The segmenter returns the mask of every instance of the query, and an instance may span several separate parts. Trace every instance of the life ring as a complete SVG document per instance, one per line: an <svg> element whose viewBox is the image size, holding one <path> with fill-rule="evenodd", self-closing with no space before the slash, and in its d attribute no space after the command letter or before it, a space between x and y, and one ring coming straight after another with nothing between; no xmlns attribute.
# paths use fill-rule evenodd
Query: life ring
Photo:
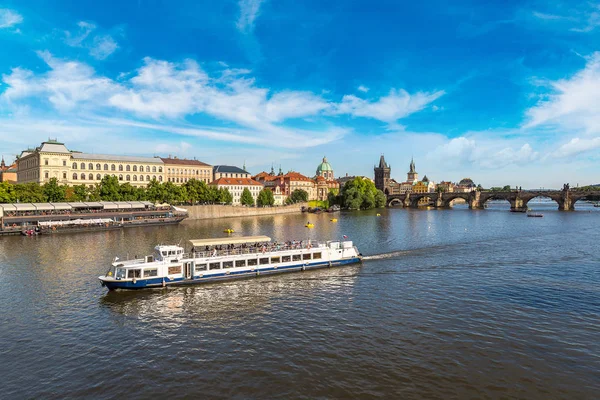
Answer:
<svg viewBox="0 0 600 400"><path fill-rule="evenodd" d="M133 277L132 282L135 286L136 282L136 279L134 278Z"/></svg>

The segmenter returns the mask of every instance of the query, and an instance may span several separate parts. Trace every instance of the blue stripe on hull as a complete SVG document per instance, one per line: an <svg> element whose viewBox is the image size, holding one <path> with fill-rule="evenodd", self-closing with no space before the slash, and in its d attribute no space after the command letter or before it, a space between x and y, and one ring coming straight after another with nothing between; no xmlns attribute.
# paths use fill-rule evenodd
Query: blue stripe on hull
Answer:
<svg viewBox="0 0 600 400"><path fill-rule="evenodd" d="M172 279L164 278L164 285L167 286L195 284L237 279L257 277L257 276L299 271L303 269L318 269L330 266L330 262L320 262L306 265L300 264L285 266L270 267L253 271L231 271L214 274L200 278L198 274L191 279L179 278ZM131 281L124 281L104 282L105 286L110 290L117 289L139 289L163 286L163 278L153 278L149 279L138 279L135 284ZM331 266L340 266L358 263L361 261L359 257L331 262Z"/></svg>

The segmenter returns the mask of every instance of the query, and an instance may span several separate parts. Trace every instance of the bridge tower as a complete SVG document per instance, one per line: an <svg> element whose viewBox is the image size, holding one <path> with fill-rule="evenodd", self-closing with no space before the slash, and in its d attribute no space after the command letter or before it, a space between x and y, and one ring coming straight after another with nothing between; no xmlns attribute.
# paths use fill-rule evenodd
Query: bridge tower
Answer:
<svg viewBox="0 0 600 400"><path fill-rule="evenodd" d="M386 194L390 194L388 189L391 173L391 166L388 166L386 162L383 153L380 158L379 165L374 167L374 174L375 180L374 178L376 188L382 191Z"/></svg>

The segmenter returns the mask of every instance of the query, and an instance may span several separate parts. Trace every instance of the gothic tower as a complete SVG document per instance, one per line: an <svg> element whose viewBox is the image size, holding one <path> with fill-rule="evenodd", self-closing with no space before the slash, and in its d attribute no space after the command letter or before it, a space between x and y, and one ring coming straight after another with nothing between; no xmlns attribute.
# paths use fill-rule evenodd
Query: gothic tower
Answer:
<svg viewBox="0 0 600 400"><path fill-rule="evenodd" d="M386 190L388 187L389 182L391 173L391 166L388 166L384 158L383 153L380 158L379 166L374 166L374 170L375 180L374 178L376 188L382 191L387 194Z"/></svg>
<svg viewBox="0 0 600 400"><path fill-rule="evenodd" d="M410 164L409 171L407 174L407 182L411 183L411 184L417 181L418 179L418 174L415 169L415 166L414 159L411 158L411 162Z"/></svg>

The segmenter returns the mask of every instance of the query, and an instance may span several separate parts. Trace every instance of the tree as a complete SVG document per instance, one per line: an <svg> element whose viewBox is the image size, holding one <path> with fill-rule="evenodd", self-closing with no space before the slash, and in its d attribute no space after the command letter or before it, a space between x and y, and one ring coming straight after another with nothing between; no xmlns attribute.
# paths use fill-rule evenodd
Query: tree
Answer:
<svg viewBox="0 0 600 400"><path fill-rule="evenodd" d="M308 194L309 193L304 190L300 189L295 189L291 194L289 198L291 199L291 203L303 202L307 202L308 200Z"/></svg>
<svg viewBox="0 0 600 400"><path fill-rule="evenodd" d="M341 205L346 208L351 209L370 209L376 207L381 207L385 206L386 199L385 194L376 188L372 181L358 177L346 182L341 191Z"/></svg>
<svg viewBox="0 0 600 400"><path fill-rule="evenodd" d="M84 201L88 200L88 188L83 184L79 185L77 185L73 187L72 197L74 201Z"/></svg>
<svg viewBox="0 0 600 400"><path fill-rule="evenodd" d="M227 188L222 188L218 190L218 201L219 203L223 203L228 205L232 204L233 200L233 196L229 191Z"/></svg>
<svg viewBox="0 0 600 400"><path fill-rule="evenodd" d="M121 201L120 185L117 177L115 176L107 175L101 180L100 185L99 195L102 201Z"/></svg>
<svg viewBox="0 0 600 400"><path fill-rule="evenodd" d="M240 203L245 206L254 206L254 199L249 189L248 188L244 188L240 198Z"/></svg>
<svg viewBox="0 0 600 400"><path fill-rule="evenodd" d="M42 188L46 202L65 202L66 190L65 186L60 186L56 178L52 178L42 186Z"/></svg>
<svg viewBox="0 0 600 400"><path fill-rule="evenodd" d="M182 186L186 189L187 196L187 200L193 204L207 202L208 194L208 188L205 182L195 179L191 179Z"/></svg>
<svg viewBox="0 0 600 400"><path fill-rule="evenodd" d="M273 192L266 188L259 192L259 194L257 198L257 205L262 207L267 206L273 206L275 201L274 199Z"/></svg>
<svg viewBox="0 0 600 400"><path fill-rule="evenodd" d="M15 189L14 185L7 182L0 182L0 203L12 203L16 202Z"/></svg>
<svg viewBox="0 0 600 400"><path fill-rule="evenodd" d="M511 189L510 185L505 185L502 189L502 191L511 191Z"/></svg>
<svg viewBox="0 0 600 400"><path fill-rule="evenodd" d="M14 185L14 197L15 202L30 203L40 203L45 201L45 196L42 187L37 183L33 183L19 184Z"/></svg>

